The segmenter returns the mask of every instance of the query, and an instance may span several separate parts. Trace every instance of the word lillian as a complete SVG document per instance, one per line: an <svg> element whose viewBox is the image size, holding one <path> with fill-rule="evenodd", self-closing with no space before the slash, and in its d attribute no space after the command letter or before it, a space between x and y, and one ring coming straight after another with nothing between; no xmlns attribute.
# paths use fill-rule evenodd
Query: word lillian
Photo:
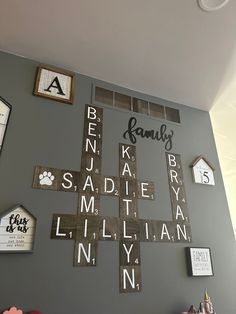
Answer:
<svg viewBox="0 0 236 314"><path fill-rule="evenodd" d="M136 135L145 138L154 140L161 141L166 144L165 145L165 149L168 151L172 149L172 138L174 134L174 131L172 130L171 129L169 133L167 133L167 126L163 123L158 131L152 130L146 130L140 127L135 127L137 123L137 119L135 117L131 117L129 120L128 125L128 129L124 132L123 136L126 140L127 136L128 136L131 142L131 143L135 144L137 140L136 139Z"/></svg>

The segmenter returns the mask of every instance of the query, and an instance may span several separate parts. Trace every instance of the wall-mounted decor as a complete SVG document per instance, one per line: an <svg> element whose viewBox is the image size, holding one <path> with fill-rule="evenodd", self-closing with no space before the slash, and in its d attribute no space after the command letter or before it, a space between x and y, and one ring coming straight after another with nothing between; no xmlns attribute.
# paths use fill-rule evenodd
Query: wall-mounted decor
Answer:
<svg viewBox="0 0 236 314"><path fill-rule="evenodd" d="M73 100L74 88L74 81L75 77L74 74L68 71L47 66L39 66L37 69L36 83L35 84L34 95L44 97L63 102L67 103L72 104Z"/></svg>
<svg viewBox="0 0 236 314"><path fill-rule="evenodd" d="M147 100L141 99L124 94L98 86L94 85L93 88L93 102L104 105L104 104L110 106L114 108L118 108L123 110L127 110L132 112L137 113L154 118L162 119L176 123L180 124L180 111L177 109L162 105L158 103L154 103Z"/></svg>
<svg viewBox="0 0 236 314"><path fill-rule="evenodd" d="M34 243L35 232L36 226L36 219L23 205L18 205L1 213L0 214L0 252L32 252Z"/></svg>
<svg viewBox="0 0 236 314"><path fill-rule="evenodd" d="M190 167L192 168L193 178L195 183L198 183L208 185L215 185L214 174L214 169L213 167L207 159L202 156L198 156L191 164Z"/></svg>
<svg viewBox="0 0 236 314"><path fill-rule="evenodd" d="M8 123L11 110L11 108L10 104L7 103L4 99L0 97L0 153L1 151L3 146L4 138L7 126Z"/></svg>
<svg viewBox="0 0 236 314"><path fill-rule="evenodd" d="M160 130L146 130L139 126L137 126L137 120L134 116L129 119L127 130L124 132L123 137L130 140L132 144L135 144L137 141L136 137L138 136L142 138L150 139L155 141L159 141L165 144L165 149L169 152L172 148L172 144L174 132L173 130L168 130L167 126L166 124L162 124L159 129Z"/></svg>
<svg viewBox="0 0 236 314"><path fill-rule="evenodd" d="M191 276L213 276L213 270L211 256L210 248L204 247L185 247L187 264L188 275Z"/></svg>
<svg viewBox="0 0 236 314"><path fill-rule="evenodd" d="M98 243L100 240L107 241L119 241L120 263L119 271L120 275L120 292L124 293L131 292L140 292L142 288L141 275L141 265L140 242L167 242L171 243L182 242L191 242L191 234L187 202L186 197L180 155L168 152L163 154L166 158L172 214L172 221L139 219L138 206L138 200L154 201L155 197L155 187L154 182L137 177L137 163L136 146L125 143L119 143L117 151L119 152L119 176L103 175L101 167L102 153L103 109L87 104L85 112L82 154L80 171L62 169L40 166L35 167L33 182L33 188L54 191L64 191L78 193L78 208L76 214L54 214L52 220L51 239L75 240L74 261L74 266L96 266L97 262ZM100 215L100 195L115 197L119 200L119 217L105 217ZM165 139L164 133L161 133Z"/></svg>

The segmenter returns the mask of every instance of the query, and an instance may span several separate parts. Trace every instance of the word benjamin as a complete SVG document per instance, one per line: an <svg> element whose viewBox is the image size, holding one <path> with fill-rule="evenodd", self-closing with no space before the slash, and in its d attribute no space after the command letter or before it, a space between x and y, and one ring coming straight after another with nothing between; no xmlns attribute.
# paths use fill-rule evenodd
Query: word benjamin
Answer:
<svg viewBox="0 0 236 314"><path fill-rule="evenodd" d="M123 136L126 140L127 136L128 136L131 142L131 143L135 144L137 140L135 135L140 136L140 137L154 140L161 141L166 144L165 145L165 149L168 151L172 149L172 138L174 134L174 130L170 130L169 134L166 133L167 127L165 124L162 124L159 131L151 130L146 130L140 127L135 127L137 123L137 119L135 117L131 117L128 123L128 129L124 132Z"/></svg>

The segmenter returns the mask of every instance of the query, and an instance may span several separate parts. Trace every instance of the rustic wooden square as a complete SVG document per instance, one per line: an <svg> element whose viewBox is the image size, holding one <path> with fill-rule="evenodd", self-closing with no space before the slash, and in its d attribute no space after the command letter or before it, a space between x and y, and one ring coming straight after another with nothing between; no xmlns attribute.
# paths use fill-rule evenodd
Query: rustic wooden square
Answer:
<svg viewBox="0 0 236 314"><path fill-rule="evenodd" d="M101 176L101 187L100 185L101 190L100 191L102 195L117 196L121 195L120 194L120 180L118 177L110 176Z"/></svg>
<svg viewBox="0 0 236 314"><path fill-rule="evenodd" d="M99 157L96 155L87 153L83 153L81 160L81 169L82 169L87 172L99 175L101 172L101 157Z"/></svg>
<svg viewBox="0 0 236 314"><path fill-rule="evenodd" d="M139 241L140 239L140 227L139 220L131 219L120 220L120 239L126 241Z"/></svg>
<svg viewBox="0 0 236 314"><path fill-rule="evenodd" d="M136 292L140 292L142 288L141 283L141 266L120 266L120 292L123 293Z"/></svg>
<svg viewBox="0 0 236 314"><path fill-rule="evenodd" d="M187 204L186 202L175 202L177 201L171 198L172 210L172 212L173 220L177 222L189 222L189 216Z"/></svg>
<svg viewBox="0 0 236 314"><path fill-rule="evenodd" d="M79 183L79 192L82 194L89 194L93 195L96 194L100 194L101 178L99 175L92 174L82 171L80 172Z"/></svg>
<svg viewBox="0 0 236 314"><path fill-rule="evenodd" d="M37 73L34 92L34 95L51 99L70 104L72 104L73 100L74 92L74 83L75 77L74 73L61 69L56 68L42 65L37 68Z"/></svg>
<svg viewBox="0 0 236 314"><path fill-rule="evenodd" d="M96 194L92 195L88 193L88 194L79 193L78 202L78 207L77 212L81 214L86 213L84 214L91 215L99 215L100 211L100 194Z"/></svg>
<svg viewBox="0 0 236 314"><path fill-rule="evenodd" d="M83 132L84 137L93 137L98 139L102 139L103 130L103 126L102 121L98 116L96 119L89 119L85 118L84 121L84 134ZM98 118L100 121L101 122L97 122Z"/></svg>
<svg viewBox="0 0 236 314"><path fill-rule="evenodd" d="M92 105L87 104L85 107L85 113L84 118L85 122L87 120L93 121L97 123L102 123L103 121L103 108L97 107L96 105L96 107Z"/></svg>
<svg viewBox="0 0 236 314"><path fill-rule="evenodd" d="M119 166L119 176L122 177L133 179L136 179L137 173L136 162L132 162L124 160L125 159L120 159Z"/></svg>
<svg viewBox="0 0 236 314"><path fill-rule="evenodd" d="M175 242L183 242L181 243L188 242L192 242L191 229L189 224L187 223L176 223L175 232Z"/></svg>
<svg viewBox="0 0 236 314"><path fill-rule="evenodd" d="M99 240L108 240L112 241L119 240L119 218L113 217L102 217L100 221L99 232Z"/></svg>
<svg viewBox="0 0 236 314"><path fill-rule="evenodd" d="M127 198L125 197L132 198L133 198L137 197L137 180L132 179L120 178L120 196L123 198Z"/></svg>
<svg viewBox="0 0 236 314"><path fill-rule="evenodd" d="M51 190L58 191L59 189L59 184L61 176L61 170L59 169L47 167L40 166L36 166L34 170L34 174L32 187L36 189Z"/></svg>
<svg viewBox="0 0 236 314"><path fill-rule="evenodd" d="M138 219L138 207L137 200L136 198L120 197L119 200L119 214L122 219L128 218L131 219Z"/></svg>
<svg viewBox="0 0 236 314"><path fill-rule="evenodd" d="M151 220L141 219L140 221L139 219L140 227L140 241L147 242L153 242L157 241L157 236L155 233L155 229L154 227L155 221Z"/></svg>
<svg viewBox="0 0 236 314"><path fill-rule="evenodd" d="M51 231L51 238L54 239L75 239L76 237L76 229L77 217L76 215L64 214L54 214L53 217Z"/></svg>
<svg viewBox="0 0 236 314"><path fill-rule="evenodd" d="M93 241L98 240L99 234L99 226L101 218L102 217L97 216L87 215L78 215L77 220L78 221L77 228L77 233L76 237L77 241Z"/></svg>
<svg viewBox="0 0 236 314"><path fill-rule="evenodd" d="M184 182L182 170L180 173L180 169L174 168L176 169L168 169L167 174L168 172L168 179L170 184L176 188L179 186L185 185L184 184ZM167 166L168 168L168 165Z"/></svg>
<svg viewBox="0 0 236 314"><path fill-rule="evenodd" d="M96 155L101 158L102 154L102 139L99 139L95 137L89 137L84 135L83 140L83 145L82 149L83 153L88 153L92 155Z"/></svg>
<svg viewBox="0 0 236 314"><path fill-rule="evenodd" d="M181 162L180 154L178 154L170 153L166 152L166 159L168 171L170 169L182 169Z"/></svg>
<svg viewBox="0 0 236 314"><path fill-rule="evenodd" d="M119 143L119 158L120 160L124 160L128 162L136 162L136 146L132 145L125 144Z"/></svg>
<svg viewBox="0 0 236 314"><path fill-rule="evenodd" d="M66 170L61 170L61 175L59 180L58 181L58 185L59 191L76 192L77 192L79 183L79 177L80 173L76 171Z"/></svg>
<svg viewBox="0 0 236 314"><path fill-rule="evenodd" d="M77 241L75 242L74 257L74 266L96 266L97 256L97 252L98 242L96 241Z"/></svg>
<svg viewBox="0 0 236 314"><path fill-rule="evenodd" d="M154 200L155 198L155 187L153 182L147 181L137 181L137 185L138 197L139 199L143 199Z"/></svg>
<svg viewBox="0 0 236 314"><path fill-rule="evenodd" d="M120 266L130 266L132 265L136 266L141 264L140 246L140 242L138 241L120 241L119 244L119 250L120 262Z"/></svg>
<svg viewBox="0 0 236 314"><path fill-rule="evenodd" d="M159 221L161 220L154 221L153 219L152 223L153 233L153 237L155 234L155 238L160 242L175 242L175 223L171 221Z"/></svg>

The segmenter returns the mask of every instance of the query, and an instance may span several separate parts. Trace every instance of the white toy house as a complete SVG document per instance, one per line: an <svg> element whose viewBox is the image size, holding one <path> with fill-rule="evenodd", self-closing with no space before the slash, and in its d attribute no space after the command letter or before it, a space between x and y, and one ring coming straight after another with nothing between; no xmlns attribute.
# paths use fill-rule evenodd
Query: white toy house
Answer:
<svg viewBox="0 0 236 314"><path fill-rule="evenodd" d="M192 169L194 182L196 183L208 185L215 185L214 174L214 169L210 162L206 160L203 156L199 156L194 160L190 166Z"/></svg>

